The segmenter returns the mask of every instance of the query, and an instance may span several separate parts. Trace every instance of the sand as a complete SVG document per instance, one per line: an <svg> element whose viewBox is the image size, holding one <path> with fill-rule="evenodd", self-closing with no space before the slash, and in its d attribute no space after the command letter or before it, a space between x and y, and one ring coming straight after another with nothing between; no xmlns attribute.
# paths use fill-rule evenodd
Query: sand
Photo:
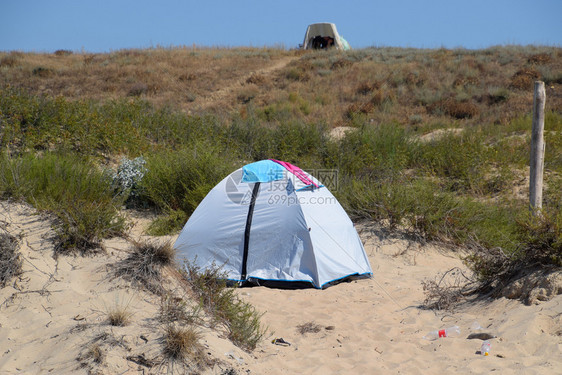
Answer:
<svg viewBox="0 0 562 375"><path fill-rule="evenodd" d="M465 304L452 311L438 312L420 308L425 297L421 283L453 267L464 269L458 252L405 240L385 237L379 232L363 229L361 235L374 272L373 278L340 284L324 290L285 290L256 287L237 290L240 296L264 313L262 320L270 329L266 337L251 354L231 344L220 331L201 328L207 355L218 362L201 373L208 374L367 374L383 372L394 374L480 374L494 372L505 374L562 374L562 295L528 306L519 301L502 298ZM20 251L24 259L24 272L15 282L0 290L0 374L97 374L180 373L179 369L158 362L161 349L162 325L155 319L160 305L159 297L131 288L125 281L111 278L110 266L127 255L129 244L124 239L113 239L105 242L107 253L89 257L60 256L55 261L50 238L53 234L50 221L24 205L2 202L0 206L0 220L6 223L8 232L22 236ZM131 323L124 327L112 327L107 322L107 312L117 305L124 306L132 313ZM421 338L429 331L455 325L461 328L461 336L428 341ZM491 340L490 356L477 355L482 341L465 339L471 332L488 332L498 336ZM89 350L98 344L104 353L102 361L97 363ZM144 222L140 218L131 235L141 238ZM291 344L286 346L272 344L277 337ZM144 366L141 359L147 359L153 366ZM483 329L471 329L476 321ZM301 327L308 327L312 332L300 332Z"/></svg>

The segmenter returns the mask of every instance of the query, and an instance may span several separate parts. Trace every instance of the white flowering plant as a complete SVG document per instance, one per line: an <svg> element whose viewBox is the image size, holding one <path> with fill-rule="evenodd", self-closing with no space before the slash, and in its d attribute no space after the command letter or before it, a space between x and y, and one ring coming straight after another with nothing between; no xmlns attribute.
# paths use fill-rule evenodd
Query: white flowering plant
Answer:
<svg viewBox="0 0 562 375"><path fill-rule="evenodd" d="M123 157L118 167L116 172L114 172L112 177L113 181L113 185L118 195L126 196L125 204L128 206L133 206L139 203L140 198L142 194L142 189L140 185L141 180L147 172L146 160L141 156L131 160Z"/></svg>

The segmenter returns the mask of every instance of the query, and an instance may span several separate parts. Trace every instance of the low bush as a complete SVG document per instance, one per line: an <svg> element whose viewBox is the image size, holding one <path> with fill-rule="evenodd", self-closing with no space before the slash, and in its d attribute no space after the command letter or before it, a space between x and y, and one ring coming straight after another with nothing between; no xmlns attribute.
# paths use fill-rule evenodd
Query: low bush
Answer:
<svg viewBox="0 0 562 375"><path fill-rule="evenodd" d="M119 154L134 155L164 147L174 147L197 140L212 139L222 131L219 122L213 116L187 116L166 108L156 109L148 102L138 99L109 100L101 103L86 99L73 101L63 97L35 96L18 89L0 87L0 116L3 128L0 134L0 146L16 152L24 152L34 150L47 150L93 156L100 159Z"/></svg>
<svg viewBox="0 0 562 375"><path fill-rule="evenodd" d="M165 209L160 215L151 222L146 230L146 233L153 236L162 236L170 234L178 231L184 226L188 219L190 215L184 211L180 209L176 210L169 209Z"/></svg>
<svg viewBox="0 0 562 375"><path fill-rule="evenodd" d="M266 329L261 326L260 319L262 314L258 313L253 306L239 299L234 288L227 287L226 276L217 265L203 271L191 263L185 263L186 277L193 291L199 299L202 306L213 318L216 323L224 325L227 330L227 336L234 344L246 350L253 350L261 339L265 333Z"/></svg>
<svg viewBox="0 0 562 375"><path fill-rule="evenodd" d="M444 178L441 182L449 191L467 191L475 193L483 193L489 168L486 162L490 154L482 134L475 130L466 130L458 136L453 134L419 145L414 154L413 166L431 176L436 176Z"/></svg>
<svg viewBox="0 0 562 375"><path fill-rule="evenodd" d="M490 205L468 198L460 198L449 192L440 191L431 180L413 179L403 176L392 180L355 179L345 178L341 179L337 193L338 198L352 217L369 219L384 222L392 229L400 227L422 239L443 241L461 244L474 240L486 246L499 246L512 252L517 241L515 234L514 215L517 208Z"/></svg>
<svg viewBox="0 0 562 375"><path fill-rule="evenodd" d="M37 209L53 213L57 219L55 229L57 234L56 249L57 253L76 250L86 252L98 248L102 239L121 234L125 227L125 221L118 211L123 199L114 196L110 178L91 163L76 156L47 153L39 157L29 154L12 158L4 154L0 155L0 197L22 199L34 205Z"/></svg>
<svg viewBox="0 0 562 375"><path fill-rule="evenodd" d="M228 160L226 156L217 152L214 146L200 144L193 147L186 147L177 151L157 153L147 157L147 172L139 185L142 191L139 199L169 215L170 220L158 224L158 231L153 227L153 233L164 233L168 230L172 231L181 229L186 219L195 209L199 203L213 187L231 171L232 160Z"/></svg>
<svg viewBox="0 0 562 375"><path fill-rule="evenodd" d="M18 63L20 59L18 56L9 54L4 56L0 59L0 67L12 67L17 66Z"/></svg>
<svg viewBox="0 0 562 375"><path fill-rule="evenodd" d="M558 211L543 211L540 215L522 214L516 219L516 245L509 251L502 247L486 247L476 246L474 252L466 260L467 264L476 274L481 282L484 289L492 285L503 284L524 272L530 272L537 269L544 269L562 267L562 212Z"/></svg>
<svg viewBox="0 0 562 375"><path fill-rule="evenodd" d="M148 90L148 86L144 83L140 82L134 84L129 88L128 92L128 96L141 96L142 94L146 94Z"/></svg>
<svg viewBox="0 0 562 375"><path fill-rule="evenodd" d="M44 67L42 66L38 66L33 69L32 74L43 78L51 76L54 72L51 68Z"/></svg>
<svg viewBox="0 0 562 375"><path fill-rule="evenodd" d="M472 118L478 114L479 112L478 106L470 100L463 101L452 98L448 98L436 102L432 104L427 107L430 113L435 114L444 114L456 119L468 119Z"/></svg>
<svg viewBox="0 0 562 375"><path fill-rule="evenodd" d="M491 105L498 104L504 102L508 100L511 94L510 91L505 88L495 88L490 90L486 98L489 104L493 104Z"/></svg>
<svg viewBox="0 0 562 375"><path fill-rule="evenodd" d="M511 87L518 89L532 90L533 86L533 82L538 79L540 75L538 71L532 68L522 68L513 75L511 79Z"/></svg>
<svg viewBox="0 0 562 375"><path fill-rule="evenodd" d="M235 118L224 134L228 143L231 153L243 160L254 161L271 158L297 163L299 160L301 165L311 159L318 159L325 149L328 138L326 132L326 127L322 124L310 124L297 121L276 121L276 126L264 126L258 119L258 114L250 111L246 119Z"/></svg>
<svg viewBox="0 0 562 375"><path fill-rule="evenodd" d="M143 157L138 157L132 160L125 158L122 159L116 171L113 175L113 184L117 195L122 195L125 200L125 204L130 207L142 206L142 202L139 202L141 194L140 189L140 183L147 170L145 166L146 162Z"/></svg>
<svg viewBox="0 0 562 375"><path fill-rule="evenodd" d="M408 136L404 128L395 124L380 125L375 127L364 124L356 131L347 133L344 139L335 146L327 145L324 157L326 166L333 168L338 168L340 172L352 178L360 178L368 175L374 179L383 179L394 176L411 164L414 150L416 146L414 141Z"/></svg>
<svg viewBox="0 0 562 375"><path fill-rule="evenodd" d="M528 62L532 64L543 64L551 62L552 58L550 54L546 53L538 53L533 55L528 58Z"/></svg>

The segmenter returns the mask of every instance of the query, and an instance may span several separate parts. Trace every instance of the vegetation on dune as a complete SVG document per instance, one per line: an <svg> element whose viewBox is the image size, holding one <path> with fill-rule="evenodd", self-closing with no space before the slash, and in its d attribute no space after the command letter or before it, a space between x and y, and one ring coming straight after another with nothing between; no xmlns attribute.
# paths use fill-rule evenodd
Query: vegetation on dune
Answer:
<svg viewBox="0 0 562 375"><path fill-rule="evenodd" d="M296 52L277 49L209 49L189 48L116 51L108 54L44 54L0 53L0 197L23 199L58 217L59 250L97 247L103 238L121 233L126 226L118 211L121 206L152 208L162 215L151 227L151 234L164 234L178 230L210 189L233 169L252 161L268 158L285 160L312 172L322 169L336 170L339 178L330 187L353 218L376 220L426 239L467 245L476 251L466 261L484 281L508 274L524 264L559 267L561 258L562 118L562 49L553 47L509 46L475 50L369 48L344 53L337 51ZM537 78L547 82L545 184L544 210L540 220L527 214L526 181L531 127L532 85ZM348 129L342 139L332 137L329 132L340 125ZM265 69L273 64L279 64L276 70Z"/></svg>
<svg viewBox="0 0 562 375"><path fill-rule="evenodd" d="M114 194L110 178L93 164L74 154L47 153L41 154L26 153L20 156L11 156L7 153L0 154L0 197L24 200L34 205L37 209L54 214L58 224L56 228L57 237L56 252L68 252L76 249L83 252L98 248L102 239L121 234L125 227L125 221L118 211L122 203L122 199Z"/></svg>
<svg viewBox="0 0 562 375"><path fill-rule="evenodd" d="M170 266L174 264L175 250L169 242L161 243L146 241L139 242L133 241L129 256L115 265L114 274L118 277L122 277L130 281L135 287L139 287L161 296L165 291L162 285L163 278L162 273L162 269L166 266Z"/></svg>
<svg viewBox="0 0 562 375"><path fill-rule="evenodd" d="M253 350L264 335L266 330L260 322L261 314L250 304L240 299L236 293L234 288L227 287L226 276L221 270L219 266L215 266L201 271L195 264L185 263L184 270L189 284L204 310L210 314L213 320L214 324L220 324L226 328L228 338L234 343L240 347L247 350Z"/></svg>
<svg viewBox="0 0 562 375"><path fill-rule="evenodd" d="M23 261L21 258L18 250L19 246L17 239L8 233L2 231L0 234L0 288L4 287L15 277L21 274Z"/></svg>

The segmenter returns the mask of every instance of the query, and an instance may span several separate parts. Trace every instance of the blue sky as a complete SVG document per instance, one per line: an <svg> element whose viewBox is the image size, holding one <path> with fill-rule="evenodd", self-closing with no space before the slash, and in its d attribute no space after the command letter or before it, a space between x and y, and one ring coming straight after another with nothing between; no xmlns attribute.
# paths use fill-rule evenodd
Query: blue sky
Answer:
<svg viewBox="0 0 562 375"><path fill-rule="evenodd" d="M200 1L160 0L0 0L0 51L18 50L23 51L52 52L58 49L92 52L104 52L128 48L167 47L188 45L228 47L245 46L261 47L272 46L296 47L301 43L308 24L318 22L334 22L342 36L355 48L382 46L433 48L445 47L484 48L495 45L516 44L523 45L532 44L562 46L562 0L390 0L380 1L288 0L280 1L256 0Z"/></svg>

